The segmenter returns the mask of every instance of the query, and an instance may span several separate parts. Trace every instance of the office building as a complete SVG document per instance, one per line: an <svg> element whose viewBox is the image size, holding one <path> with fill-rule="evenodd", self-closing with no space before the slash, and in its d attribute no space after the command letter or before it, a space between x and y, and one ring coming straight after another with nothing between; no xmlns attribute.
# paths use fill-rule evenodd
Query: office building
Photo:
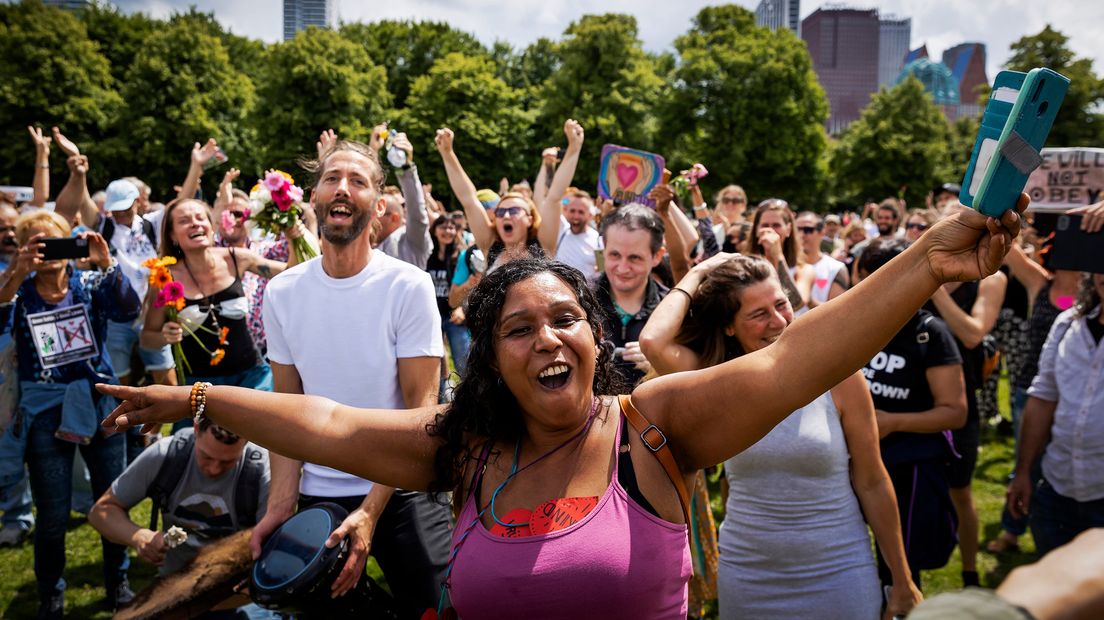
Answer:
<svg viewBox="0 0 1104 620"><path fill-rule="evenodd" d="M295 37L296 33L310 26L325 28L331 27L336 19L335 0L283 0L284 40L289 40Z"/></svg>
<svg viewBox="0 0 1104 620"><path fill-rule="evenodd" d="M802 21L802 37L806 42L818 80L824 89L830 104L830 114L827 124L828 133L837 134L860 117L861 112L878 88L880 22L877 9L819 8Z"/></svg>
<svg viewBox="0 0 1104 620"><path fill-rule="evenodd" d="M962 104L977 104L982 88L989 85L986 68L986 49L983 43L962 43L947 50L943 53L942 62L950 69L957 84L961 97Z"/></svg>
<svg viewBox="0 0 1104 620"><path fill-rule="evenodd" d="M883 16L880 20L878 63L878 87L890 87L895 84L896 79L905 65L905 59L909 52L911 36L911 19L892 16Z"/></svg>
<svg viewBox="0 0 1104 620"><path fill-rule="evenodd" d="M801 36L801 22L799 18L800 8L800 0L761 0L755 12L756 24L760 26L775 29L787 28L793 32L799 37Z"/></svg>

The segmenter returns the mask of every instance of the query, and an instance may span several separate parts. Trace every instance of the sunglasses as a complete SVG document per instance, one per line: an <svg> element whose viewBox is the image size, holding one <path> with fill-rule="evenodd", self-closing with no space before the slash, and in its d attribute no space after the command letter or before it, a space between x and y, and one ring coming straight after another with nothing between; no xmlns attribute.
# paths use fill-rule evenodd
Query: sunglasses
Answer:
<svg viewBox="0 0 1104 620"><path fill-rule="evenodd" d="M810 227L804 226L800 226L796 229L804 234L813 234L820 231L822 229L816 226Z"/></svg>
<svg viewBox="0 0 1104 620"><path fill-rule="evenodd" d="M746 202L744 199L731 197L724 197L719 201L724 204L742 204Z"/></svg>
<svg viewBox="0 0 1104 620"><path fill-rule="evenodd" d="M230 210L229 213L234 217L238 219L244 219L249 216L247 214L244 210Z"/></svg>
<svg viewBox="0 0 1104 620"><path fill-rule="evenodd" d="M509 207L497 207L494 212L496 217L501 218L507 216L517 217L526 212L524 208L516 206Z"/></svg>
<svg viewBox="0 0 1104 620"><path fill-rule="evenodd" d="M927 224L914 223L910 223L906 225L906 229L924 231L928 228Z"/></svg>

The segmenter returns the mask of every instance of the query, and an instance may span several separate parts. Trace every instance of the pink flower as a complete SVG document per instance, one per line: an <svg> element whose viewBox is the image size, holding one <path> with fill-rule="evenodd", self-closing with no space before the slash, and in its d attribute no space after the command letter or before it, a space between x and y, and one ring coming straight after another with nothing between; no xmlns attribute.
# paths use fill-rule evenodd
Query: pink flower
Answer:
<svg viewBox="0 0 1104 620"><path fill-rule="evenodd" d="M236 224L236 219L233 214L228 211L223 211L220 218L220 225L222 230L226 235L232 232Z"/></svg>
<svg viewBox="0 0 1104 620"><path fill-rule="evenodd" d="M175 281L173 281L168 284L159 292L159 297L164 294L166 303L176 301L176 300L184 297L184 287L182 283Z"/></svg>
<svg viewBox="0 0 1104 620"><path fill-rule="evenodd" d="M284 188L286 183L288 183L285 177L277 172L273 171L266 174L263 183L264 187L273 193Z"/></svg>
<svg viewBox="0 0 1104 620"><path fill-rule="evenodd" d="M302 201L304 193L302 189L296 185L292 185L288 188L287 192L292 201L297 202L297 203Z"/></svg>

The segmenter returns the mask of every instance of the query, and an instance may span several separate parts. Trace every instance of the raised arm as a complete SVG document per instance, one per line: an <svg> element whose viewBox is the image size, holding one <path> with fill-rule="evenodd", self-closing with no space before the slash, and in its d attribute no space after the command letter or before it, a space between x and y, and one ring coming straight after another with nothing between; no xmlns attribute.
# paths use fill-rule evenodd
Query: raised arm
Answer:
<svg viewBox="0 0 1104 620"><path fill-rule="evenodd" d="M49 198L50 188L49 167L49 150L52 139L48 136L44 136L41 128L28 126L28 130L35 148L35 165L33 179L33 196L30 203L36 207L40 208L44 207Z"/></svg>
<svg viewBox="0 0 1104 620"><path fill-rule="evenodd" d="M562 162L556 171L546 194L541 202L537 203L542 221L538 236L541 246L550 257L555 257L561 224L562 205L561 200L573 179L584 139L584 129L575 119L568 119L563 126L568 143Z"/></svg>
<svg viewBox="0 0 1104 620"><path fill-rule="evenodd" d="M759 440L782 419L855 372L878 352L943 282L979 279L997 271L1020 225L1018 211L1009 209L999 221L961 207L958 211L935 226L916 243L846 295L813 310L788 327L778 340L766 348L711 368L666 376L642 384L632 394L640 411L663 430L680 464L686 473L724 461ZM1021 213L1028 203L1024 195L1017 208Z"/></svg>
<svg viewBox="0 0 1104 620"><path fill-rule="evenodd" d="M676 342L676 337L690 306L690 301L704 277L717 266L733 258L735 254L721 253L701 263L690 270L668 294L652 312L639 337L640 347L645 356L660 375L699 369L701 365L699 355L690 348Z"/></svg>
<svg viewBox="0 0 1104 620"><path fill-rule="evenodd" d="M1050 275L1043 266L1029 257L1020 244L1015 243L1004 261L1009 268L1012 277L1017 279L1027 290L1028 298L1033 303L1039 292L1050 279Z"/></svg>
<svg viewBox="0 0 1104 620"><path fill-rule="evenodd" d="M664 243L671 261L671 268L675 278L680 279L687 274L690 268L689 261L689 249L696 241L696 232L693 232L693 242L687 235L687 231L682 222L678 220L676 213L680 211L678 207L671 209L671 205L674 198L674 190L669 184L659 184L649 194L650 198L656 201L656 211L664 223Z"/></svg>
<svg viewBox="0 0 1104 620"><path fill-rule="evenodd" d="M407 156L407 166L396 170L406 209L406 241L415 257L421 259L420 267L424 268L432 249L429 227L430 221L425 195L414 160L414 149L405 133L399 133L394 138L393 145L403 150Z"/></svg>
<svg viewBox="0 0 1104 620"><path fill-rule="evenodd" d="M553 147L549 147L542 151L542 160L540 168L536 176L533 191L533 199L536 204L541 204L547 195L549 185L550 185L555 172L557 161L557 148Z"/></svg>
<svg viewBox="0 0 1104 620"><path fill-rule="evenodd" d="M476 188L464 171L453 149L454 134L452 130L447 128L437 130L435 142L442 158L453 194L462 205L472 233L478 246L485 252L489 249L493 241L493 224L476 195Z"/></svg>
<svg viewBox="0 0 1104 620"><path fill-rule="evenodd" d="M217 144L214 138L209 138L205 144L195 143L192 150L188 172L179 192L177 198L193 198L199 188L199 183L203 173L205 165L215 156L218 149Z"/></svg>
<svg viewBox="0 0 1104 620"><path fill-rule="evenodd" d="M968 349L975 349L993 328L999 315L1007 284L1007 277L1002 273L998 272L991 275L980 282L976 299L969 313L961 309L943 286L933 294L932 302L951 331Z"/></svg>
<svg viewBox="0 0 1104 620"><path fill-rule="evenodd" d="M287 458L323 465L383 484L411 490L427 490L433 478L433 460L440 441L427 435L426 429L443 405L411 410L369 410L343 406L323 397L263 392L245 388L215 386L207 389L205 415L215 423ZM103 422L104 428L126 427L149 424L157 425L193 416L189 405L190 387L150 386L141 389L99 384L97 390L125 401ZM372 454L373 458L365 459L364 454Z"/></svg>
<svg viewBox="0 0 1104 620"><path fill-rule="evenodd" d="M55 211L69 221L73 221L79 215L83 224L90 228L95 227L99 214L98 209L92 200L87 187L87 174L90 167L88 158L80 153L78 146L62 134L57 127L52 127L53 142L66 155L70 176L66 184L56 198Z"/></svg>

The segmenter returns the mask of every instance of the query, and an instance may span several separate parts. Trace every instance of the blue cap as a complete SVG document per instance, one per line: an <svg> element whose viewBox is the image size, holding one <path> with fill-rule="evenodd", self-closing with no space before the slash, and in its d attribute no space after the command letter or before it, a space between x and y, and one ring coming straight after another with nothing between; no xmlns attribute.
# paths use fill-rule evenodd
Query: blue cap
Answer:
<svg viewBox="0 0 1104 620"><path fill-rule="evenodd" d="M140 196L140 192L136 185L129 181L123 179L119 179L110 183L106 189L105 208L108 211L121 211L129 209Z"/></svg>

